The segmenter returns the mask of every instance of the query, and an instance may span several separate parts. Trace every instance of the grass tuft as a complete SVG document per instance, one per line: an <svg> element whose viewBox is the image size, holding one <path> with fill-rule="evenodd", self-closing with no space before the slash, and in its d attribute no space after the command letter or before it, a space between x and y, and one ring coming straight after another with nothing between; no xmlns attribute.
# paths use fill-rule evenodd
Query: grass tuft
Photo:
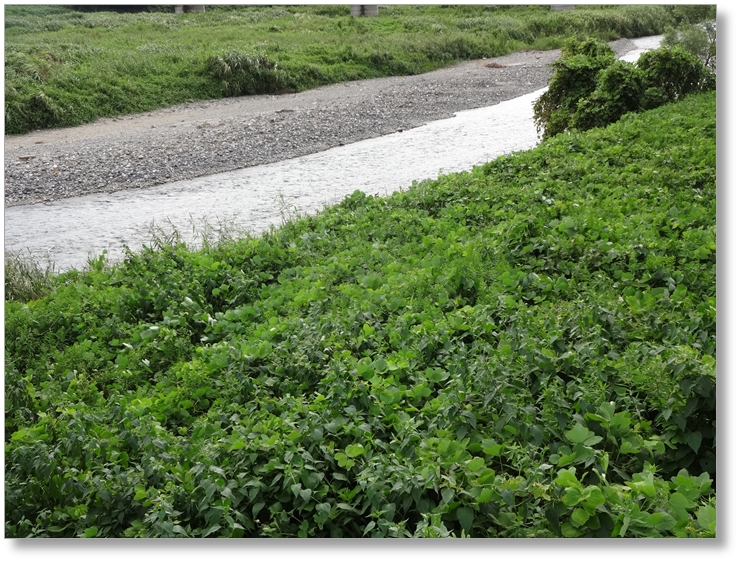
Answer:
<svg viewBox="0 0 740 562"><path fill-rule="evenodd" d="M14 252L6 250L4 268L5 277L4 281L5 301L27 302L40 299L50 294L54 289L54 278L56 274L54 263L48 259L42 259L28 251L24 252L20 251Z"/></svg>

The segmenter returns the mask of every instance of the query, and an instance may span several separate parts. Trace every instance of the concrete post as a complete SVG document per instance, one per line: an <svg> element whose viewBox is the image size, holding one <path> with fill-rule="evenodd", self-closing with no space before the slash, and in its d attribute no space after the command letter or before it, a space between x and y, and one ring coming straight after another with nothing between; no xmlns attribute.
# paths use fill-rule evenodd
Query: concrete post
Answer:
<svg viewBox="0 0 740 562"><path fill-rule="evenodd" d="M190 13L205 13L205 5L175 5L174 8L175 14Z"/></svg>
<svg viewBox="0 0 740 562"><path fill-rule="evenodd" d="M350 15L358 17L378 17L378 5L350 5Z"/></svg>

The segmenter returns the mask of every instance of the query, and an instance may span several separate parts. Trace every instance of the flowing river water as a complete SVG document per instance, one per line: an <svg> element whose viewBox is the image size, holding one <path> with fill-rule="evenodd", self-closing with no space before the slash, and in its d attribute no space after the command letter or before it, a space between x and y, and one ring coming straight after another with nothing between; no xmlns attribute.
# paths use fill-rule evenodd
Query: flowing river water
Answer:
<svg viewBox="0 0 740 562"><path fill-rule="evenodd" d="M36 256L48 256L58 271L84 267L89 257L98 257L104 249L110 262L121 260L126 246L135 251L151 241L152 224L166 230L177 229L186 243L197 244L199 237L192 227L227 225L231 228L256 234L278 224L293 213L307 214L339 201L356 190L375 195L385 195L411 186L414 181L437 178L441 174L464 171L508 153L530 149L537 145L538 138L533 121L532 103L546 90L542 90L489 107L456 113L455 117L433 122L417 128L326 150L322 152L293 159L144 189L90 195L41 204L12 207L5 210L5 249L13 251L28 249ZM640 53L659 46L661 36L632 39L638 49L625 55L621 60L636 61Z"/></svg>

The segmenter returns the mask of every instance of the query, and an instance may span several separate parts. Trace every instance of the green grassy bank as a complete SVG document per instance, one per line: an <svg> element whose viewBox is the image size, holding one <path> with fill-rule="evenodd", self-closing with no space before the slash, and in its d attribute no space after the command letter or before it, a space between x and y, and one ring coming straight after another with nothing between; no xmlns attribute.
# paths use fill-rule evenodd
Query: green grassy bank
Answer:
<svg viewBox="0 0 740 562"><path fill-rule="evenodd" d="M577 537L715 536L716 192L716 106L713 92L625 118L608 128L557 136L533 150L499 158L474 170L420 183L384 199L355 193L340 204L267 233L192 252L177 244L130 254L122 264L109 268L100 260L88 270L53 277L54 290L39 301L6 303L5 536L93 537L178 536L350 537L369 536Z"/></svg>
<svg viewBox="0 0 740 562"><path fill-rule="evenodd" d="M348 6L209 6L205 14L77 12L61 6L5 6L5 131L14 135L37 129L71 126L93 121L100 117L140 112L194 100L213 99L233 95L298 91L331 83L384 76L417 74L464 60L501 55L524 49L558 49L569 36L594 36L606 40L662 33L670 25L709 18L712 6L578 6L575 11L551 12L548 6L382 6L377 18L351 18Z"/></svg>

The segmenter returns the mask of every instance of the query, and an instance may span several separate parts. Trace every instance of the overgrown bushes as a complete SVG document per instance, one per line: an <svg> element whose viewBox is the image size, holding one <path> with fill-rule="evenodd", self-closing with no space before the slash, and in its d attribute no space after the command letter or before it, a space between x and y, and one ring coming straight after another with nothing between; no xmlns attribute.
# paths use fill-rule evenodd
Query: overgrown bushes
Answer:
<svg viewBox="0 0 740 562"><path fill-rule="evenodd" d="M655 108L680 99L689 94L716 89L716 76L697 57L688 53L679 45L659 48L642 54L635 65L622 61L615 61L612 52L606 44L593 39L582 41L572 38L563 50L560 59L554 63L555 72L548 89L534 104L534 119L538 130L544 139L571 129L585 130L615 122L625 113Z"/></svg>

